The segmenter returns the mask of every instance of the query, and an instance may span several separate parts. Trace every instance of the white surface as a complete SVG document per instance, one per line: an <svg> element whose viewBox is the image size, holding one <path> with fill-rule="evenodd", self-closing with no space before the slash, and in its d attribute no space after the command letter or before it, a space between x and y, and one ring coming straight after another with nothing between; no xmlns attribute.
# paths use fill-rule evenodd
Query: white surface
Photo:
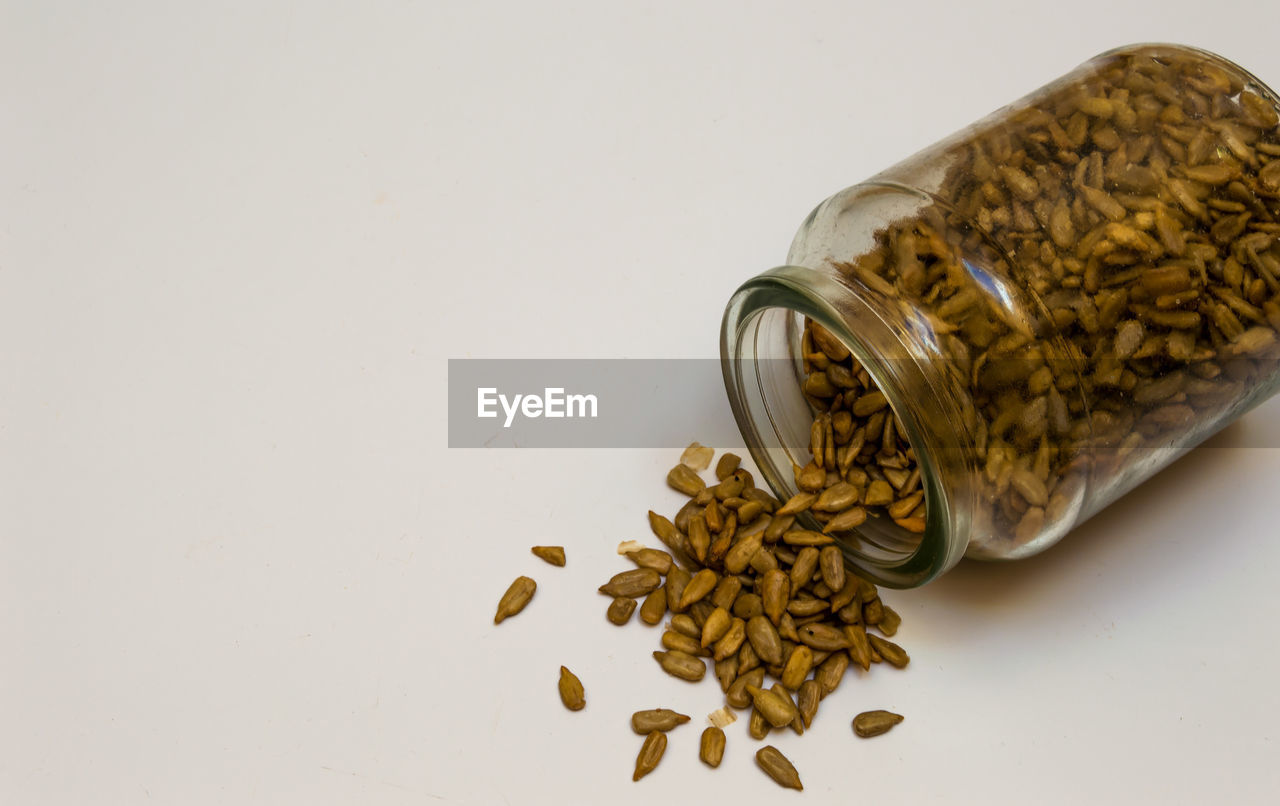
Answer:
<svg viewBox="0 0 1280 806"><path fill-rule="evenodd" d="M739 281L780 261L798 224L815 203L1112 46L1143 40L1182 41L1215 50L1280 83L1274 3L882 4L411 3L271 4L5 3L0 41L0 803L650 803L678 792L690 802L1258 803L1280 787L1275 478L1280 444L1280 400L1267 405L1040 557L1009 566L962 566L926 590L885 595L902 612L911 668L846 679L806 737L778 736L808 786L803 796L776 790L752 768L744 722L730 726L726 765L712 773L696 762L697 723L674 731L664 764L639 785L628 779L639 741L625 725L631 710L665 703L701 717L721 701L712 679L694 687L662 676L649 657L657 632L607 625L595 586L624 565L613 553L618 540L646 536L644 509L672 510L677 499L660 481L675 456L659 452L447 451L443 386L448 356L715 356L720 307ZM495 630L492 608L511 577L530 572L541 586L527 612ZM848 719L867 707L893 707L908 720L883 739L855 741ZM554 695L558 664L574 667L586 684L588 710L569 715ZM527 554L531 543L564 543L570 565L554 570Z"/></svg>

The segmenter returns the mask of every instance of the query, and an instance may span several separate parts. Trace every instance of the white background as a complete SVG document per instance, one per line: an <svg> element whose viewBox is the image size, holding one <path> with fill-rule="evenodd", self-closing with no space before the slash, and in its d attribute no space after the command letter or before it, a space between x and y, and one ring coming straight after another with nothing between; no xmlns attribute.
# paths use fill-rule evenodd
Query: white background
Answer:
<svg viewBox="0 0 1280 806"><path fill-rule="evenodd" d="M444 384L448 357L715 357L722 304L741 280L782 260L796 227L814 204L1109 48L1137 41L1178 41L1209 48L1280 84L1280 11L1267 2L879 3L358 3L3 3L0 41L0 803L740 803L1261 803L1280 786L1276 482L1280 457L1280 400L1262 407L1039 557L1009 566L964 565L922 591L888 592L913 664L847 678L804 737L774 734L807 783L803 795L776 789L754 769L744 720L730 727L725 765L712 772L695 760L703 716L721 702L712 676L696 687L664 676L649 657L658 631L607 625L596 586L625 563L613 553L620 539L647 537L644 510L674 511L679 497L661 484L674 451L448 451ZM665 704L693 714L652 776L633 785L630 711ZM540 591L524 614L494 629L493 605L516 574L535 575ZM899 710L908 720L885 738L856 741L848 719L875 706ZM589 707L570 715L554 693L561 662L584 680ZM527 553L533 543L565 544L570 565L556 570Z"/></svg>

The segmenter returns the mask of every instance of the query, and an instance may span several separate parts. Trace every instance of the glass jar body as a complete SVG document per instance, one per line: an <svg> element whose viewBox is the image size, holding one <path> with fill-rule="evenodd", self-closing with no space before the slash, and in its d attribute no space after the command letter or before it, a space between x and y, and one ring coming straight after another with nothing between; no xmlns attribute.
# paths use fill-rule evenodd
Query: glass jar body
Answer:
<svg viewBox="0 0 1280 806"><path fill-rule="evenodd" d="M725 379L736 416L761 471L780 496L842 484L856 488L866 518L838 533L850 562L881 583L906 586L924 583L965 556L1007 560L1035 553L1275 391L1280 379L1280 135L1275 95L1244 70L1214 55L1179 46L1153 45L1115 50L867 181L823 201L801 226L784 266L747 282L728 304L722 336ZM878 510L866 503L876 482L892 489L893 503ZM810 511L800 514L812 528L829 528L833 514Z"/></svg>

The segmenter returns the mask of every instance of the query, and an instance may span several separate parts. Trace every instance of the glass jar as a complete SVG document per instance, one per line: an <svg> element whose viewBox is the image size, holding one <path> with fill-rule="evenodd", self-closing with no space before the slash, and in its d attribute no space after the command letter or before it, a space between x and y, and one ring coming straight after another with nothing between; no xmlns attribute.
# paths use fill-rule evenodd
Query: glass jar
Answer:
<svg viewBox="0 0 1280 806"><path fill-rule="evenodd" d="M962 558L1016 559L1041 550L1275 391L1280 380L1280 137L1277 95L1249 73L1216 55L1179 45L1140 45L1112 51L872 178L824 200L801 225L785 265L749 280L731 297L722 324L721 359L731 405L750 452L770 486L804 527L836 534L850 564L877 583L900 587L920 586Z"/></svg>

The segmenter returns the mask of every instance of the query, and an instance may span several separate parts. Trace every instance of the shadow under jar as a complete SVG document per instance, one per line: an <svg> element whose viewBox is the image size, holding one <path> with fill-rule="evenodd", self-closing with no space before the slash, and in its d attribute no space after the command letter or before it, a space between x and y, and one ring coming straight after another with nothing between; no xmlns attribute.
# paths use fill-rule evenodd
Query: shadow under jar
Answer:
<svg viewBox="0 0 1280 806"><path fill-rule="evenodd" d="M785 265L749 280L729 300L721 333L722 366L733 411L753 457L770 486L784 500L795 497L799 525L836 534L850 564L877 583L900 587L923 585L962 558L1016 559L1039 551L1274 392L1280 379L1280 100L1250 73L1214 54L1177 45L1140 45L1107 52L1032 94L817 206L798 231Z"/></svg>

